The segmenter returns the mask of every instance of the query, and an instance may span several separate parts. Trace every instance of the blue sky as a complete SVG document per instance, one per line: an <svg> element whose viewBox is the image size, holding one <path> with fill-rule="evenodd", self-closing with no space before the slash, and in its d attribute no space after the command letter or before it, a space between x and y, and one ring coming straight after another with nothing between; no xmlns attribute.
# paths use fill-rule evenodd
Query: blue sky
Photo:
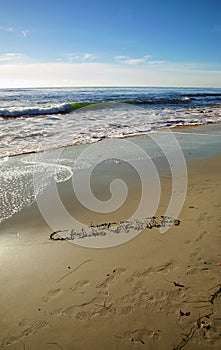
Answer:
<svg viewBox="0 0 221 350"><path fill-rule="evenodd" d="M221 0L189 0L183 1L175 0L117 0L108 1L94 0L60 0L46 1L8 0L0 2L0 87L17 86L71 86L88 85L93 86L104 85L189 86L208 86L221 87Z"/></svg>

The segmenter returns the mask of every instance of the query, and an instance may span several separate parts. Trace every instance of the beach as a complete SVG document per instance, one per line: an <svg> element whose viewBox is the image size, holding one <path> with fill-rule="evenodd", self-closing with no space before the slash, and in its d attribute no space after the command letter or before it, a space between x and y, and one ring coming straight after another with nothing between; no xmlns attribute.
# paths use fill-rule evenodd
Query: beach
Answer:
<svg viewBox="0 0 221 350"><path fill-rule="evenodd" d="M1 305L0 338L1 349L71 349L166 349L219 349L221 344L221 308L220 300L221 292L220 279L221 265L220 242L221 235L220 200L220 185L221 157L216 155L187 162L188 180L187 195L179 217L180 223L171 227L164 235L158 227L145 228L134 238L118 246L99 249L88 248L65 241L49 239L52 230L44 221L35 203L20 212L1 224L1 237L0 252L1 270L0 274L1 288L0 301ZM171 194L171 180L164 172L161 181L161 199L156 215L156 221L164 214ZM136 187L126 210L126 213L137 196Z"/></svg>

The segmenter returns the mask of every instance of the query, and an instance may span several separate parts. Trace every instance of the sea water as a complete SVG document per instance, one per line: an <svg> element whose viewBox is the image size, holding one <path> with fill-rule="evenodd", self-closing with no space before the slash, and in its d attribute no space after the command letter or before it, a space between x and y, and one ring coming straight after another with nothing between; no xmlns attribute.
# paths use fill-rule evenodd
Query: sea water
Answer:
<svg viewBox="0 0 221 350"><path fill-rule="evenodd" d="M221 121L221 89L153 88L53 88L49 89L0 89L0 158L19 154L49 150L70 145L93 143L105 138L119 138L146 133L164 128L186 125L205 124Z"/></svg>
<svg viewBox="0 0 221 350"><path fill-rule="evenodd" d="M125 143L125 149L122 154L122 145L116 141L124 139L129 140L146 153L150 159L156 161L165 157L164 150L183 152L185 159L197 158L219 154L221 149L221 130L220 126L221 116L221 89L126 88L76 88L56 89L7 89L0 90L0 222L4 221L28 206L35 202L37 196L45 191L53 179L58 183L62 183L71 179L74 171L82 171L99 164L100 150L105 149L109 163L118 164L125 153L128 162L142 162L146 159L143 153L132 147L128 154L128 144ZM100 144L94 152L79 156L93 144ZM184 129L175 127L198 125L198 127ZM175 144L179 146L179 150L175 149ZM108 140L116 140L110 144ZM153 135L159 135L156 140ZM128 138L136 135L140 137Z"/></svg>

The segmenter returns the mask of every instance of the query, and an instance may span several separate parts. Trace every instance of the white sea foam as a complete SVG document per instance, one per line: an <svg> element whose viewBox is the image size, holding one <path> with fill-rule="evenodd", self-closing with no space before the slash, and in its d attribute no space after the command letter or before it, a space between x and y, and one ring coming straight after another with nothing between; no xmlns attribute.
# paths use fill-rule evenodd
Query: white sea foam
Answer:
<svg viewBox="0 0 221 350"><path fill-rule="evenodd" d="M218 106L210 107L205 107L203 111L199 109L185 108L173 109L169 108L155 109L145 109L140 107L127 105L116 105L112 107L108 108L84 108L65 115L56 114L29 118L19 118L7 120L0 120L0 157L4 157L19 154L53 149L78 144L84 144L96 142L104 138L117 138L143 134L166 127L172 128L176 126L216 123L221 121L221 108ZM61 110L61 105L57 106L54 105L49 107L41 107L46 115L50 111ZM36 109L29 109L25 111L35 113ZM67 108L68 104L63 104L63 109ZM19 111L10 110L12 114Z"/></svg>

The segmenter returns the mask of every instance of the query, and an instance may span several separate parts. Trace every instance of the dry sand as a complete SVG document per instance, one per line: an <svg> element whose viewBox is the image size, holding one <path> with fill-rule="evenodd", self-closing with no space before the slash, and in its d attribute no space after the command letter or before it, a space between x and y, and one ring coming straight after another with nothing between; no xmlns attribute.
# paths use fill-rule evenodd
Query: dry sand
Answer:
<svg viewBox="0 0 221 350"><path fill-rule="evenodd" d="M213 159L201 160L188 165L188 194L182 211L179 218L181 222L179 226L174 226L165 234L160 234L158 228L146 229L134 239L118 247L106 249L87 249L62 241L49 241L49 227L40 235L42 222L40 217L31 218L33 208L26 209L27 220L19 227L16 216L1 226L0 259L0 283L1 287L0 300L0 349L15 350L46 350L127 349L170 350L221 349L221 219L220 212L221 206L220 189L221 157ZM170 194L169 183L165 178L163 185L164 199ZM161 202L158 213L163 216L167 203L167 198Z"/></svg>

